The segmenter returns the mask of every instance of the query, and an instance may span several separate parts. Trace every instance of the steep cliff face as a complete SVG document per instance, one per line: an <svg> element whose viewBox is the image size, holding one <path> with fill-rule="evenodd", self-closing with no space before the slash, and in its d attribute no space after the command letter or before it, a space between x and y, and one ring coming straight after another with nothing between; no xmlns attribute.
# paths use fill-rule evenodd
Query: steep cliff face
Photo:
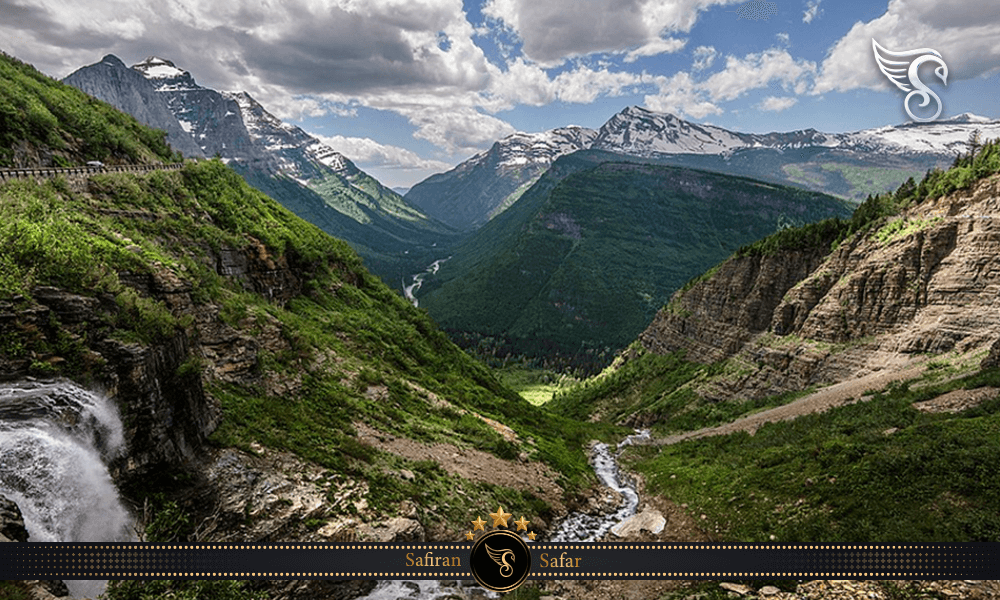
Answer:
<svg viewBox="0 0 1000 600"><path fill-rule="evenodd" d="M134 116L137 120L150 126L167 132L167 142L186 157L205 157L204 153L192 137L185 130L171 111L165 100L148 80L135 70L129 69L115 55L107 55L99 62L86 69L77 70L63 81L68 84L106 102L125 112Z"/></svg>
<svg viewBox="0 0 1000 600"><path fill-rule="evenodd" d="M639 338L643 347L658 354L683 349L689 359L707 363L737 356L757 368L724 391L721 396L761 396L836 381L905 363L924 353L984 354L997 339L1000 320L1000 177L995 175L978 182L972 188L918 204L870 230L841 242L832 252L820 246L811 251L796 250L731 258L709 277L676 296Z"/></svg>

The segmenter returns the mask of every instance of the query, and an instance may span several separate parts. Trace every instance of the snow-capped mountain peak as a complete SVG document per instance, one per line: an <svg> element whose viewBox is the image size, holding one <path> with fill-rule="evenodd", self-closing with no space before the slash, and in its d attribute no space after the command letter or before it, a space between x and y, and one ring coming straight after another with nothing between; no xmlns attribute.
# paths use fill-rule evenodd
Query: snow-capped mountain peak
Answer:
<svg viewBox="0 0 1000 600"><path fill-rule="evenodd" d="M171 61L157 57L151 56L131 67L149 80L159 92L179 92L205 89L196 83L193 77L189 72L179 68Z"/></svg>
<svg viewBox="0 0 1000 600"><path fill-rule="evenodd" d="M941 119L936 122L941 123L991 123L995 120L988 117L981 116L970 112L966 112L946 119Z"/></svg>
<svg viewBox="0 0 1000 600"><path fill-rule="evenodd" d="M837 148L845 150L879 151L897 154L922 154L951 156L964 151L971 132L978 130L984 139L1000 138L1000 121L970 113L965 113L930 123L904 123L848 133L825 133L810 129L762 134L733 132L719 127L692 123L667 113L659 113L638 107L628 107L611 118L601 129L592 148L646 157L675 154L713 154L728 155L735 151L752 148L770 148L778 150L812 147Z"/></svg>
<svg viewBox="0 0 1000 600"><path fill-rule="evenodd" d="M180 77L188 74L188 72L177 68L172 61L153 56L149 56L143 61L132 66L133 68L141 72L149 79L164 79Z"/></svg>

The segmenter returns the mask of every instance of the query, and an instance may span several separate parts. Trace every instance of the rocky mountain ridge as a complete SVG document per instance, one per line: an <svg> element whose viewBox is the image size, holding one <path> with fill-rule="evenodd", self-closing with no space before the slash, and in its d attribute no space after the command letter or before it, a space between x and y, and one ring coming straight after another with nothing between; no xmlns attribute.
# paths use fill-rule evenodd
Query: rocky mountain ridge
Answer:
<svg viewBox="0 0 1000 600"><path fill-rule="evenodd" d="M1000 138L1000 121L967 113L929 123L906 123L846 133L825 133L812 129L762 134L734 132L717 126L696 124L669 114L632 106L618 113L601 127L591 147L597 149L650 158L669 154L730 154L738 150L763 149L783 150L814 147L859 152L878 152L903 156L926 154L952 159L959 153L966 151L970 134L978 130L984 139Z"/></svg>
<svg viewBox="0 0 1000 600"><path fill-rule="evenodd" d="M95 97L100 98L134 117L141 122L167 132L167 143L187 157L205 157L204 151L189 134L171 110L163 96L157 93L157 89L146 77L132 69L128 69L124 63L114 55L107 55L98 63L90 67L90 74L86 76L79 70L66 78L65 82Z"/></svg>
<svg viewBox="0 0 1000 600"><path fill-rule="evenodd" d="M631 105L616 114L596 131L575 126L538 133L515 133L495 143L488 151L476 155L446 173L434 175L413 187L406 197L425 211L464 229L478 227L510 206L558 156L580 150L597 150L647 159L665 164L709 170L798 186L859 201L869 194L892 190L908 178L934 167L947 167L958 153L967 151L970 135L978 131L983 139L1000 138L1000 121L967 113L931 123L907 123L847 133L826 133L811 129L763 134L734 132L718 126L694 123L669 114Z"/></svg>
<svg viewBox="0 0 1000 600"><path fill-rule="evenodd" d="M474 156L448 172L434 175L415 185L406 194L405 198L432 216L460 229L474 229L508 207L561 156L590 147L596 135L596 131L576 126L569 126L539 133L516 133L494 143L490 149Z"/></svg>
<svg viewBox="0 0 1000 600"><path fill-rule="evenodd" d="M708 364L730 358L752 367L738 379L702 392L719 400L736 397L761 397L901 367L927 354L964 357L976 363L997 347L997 331L1000 326L1000 177L994 175L967 189L917 204L872 231L849 238L832 251L818 247L732 257L711 275L675 297L639 338L642 347L658 354L684 349L687 359Z"/></svg>
<svg viewBox="0 0 1000 600"><path fill-rule="evenodd" d="M346 240L365 257L371 268L388 281L395 283L408 268L399 266L405 250L443 240L452 233L448 227L431 219L405 201L400 195L381 184L340 153L298 127L281 121L246 92L220 92L197 84L192 74L166 59L150 57L129 68L111 54L97 64L84 67L67 77L65 81L139 118L147 117L169 132L170 138L189 157L217 156L241 174L245 180L332 235Z"/></svg>

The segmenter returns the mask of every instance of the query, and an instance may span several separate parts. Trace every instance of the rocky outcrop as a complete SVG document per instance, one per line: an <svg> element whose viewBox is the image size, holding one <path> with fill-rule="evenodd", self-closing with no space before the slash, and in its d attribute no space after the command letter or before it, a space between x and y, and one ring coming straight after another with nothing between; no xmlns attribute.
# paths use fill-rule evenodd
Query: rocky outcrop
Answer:
<svg viewBox="0 0 1000 600"><path fill-rule="evenodd" d="M659 312L651 325L640 335L639 340L646 349L662 354L680 350L687 351L689 358L701 362L714 362L736 353L756 335L769 329L777 308L788 291L815 270L825 259L823 252L817 249L812 251L794 251L787 254L767 256L748 256L731 259L722 264L714 274L674 299L669 306Z"/></svg>
<svg viewBox="0 0 1000 600"><path fill-rule="evenodd" d="M657 353L685 350L688 359L709 363L737 356L752 371L703 393L716 399L763 396L868 374L922 354L969 353L992 348L983 362L985 367L1000 362L996 336L1000 323L1000 176L979 181L974 188L924 202L868 232L848 239L832 252L783 251L768 257L736 257L721 265L713 275L677 295L638 339L645 349Z"/></svg>
<svg viewBox="0 0 1000 600"><path fill-rule="evenodd" d="M1000 339L998 339L991 347L987 355L981 363L981 368L985 369L990 368L996 368L1000 367Z"/></svg>
<svg viewBox="0 0 1000 600"><path fill-rule="evenodd" d="M186 157L205 157L204 153L191 136L182 127L178 120L170 110L165 99L158 94L154 86L140 73L127 67L120 59L113 55L107 55L98 63L79 69L64 79L64 82L108 103L120 110L133 116L142 123L167 132L167 140L173 149L180 151Z"/></svg>
<svg viewBox="0 0 1000 600"><path fill-rule="evenodd" d="M9 542L28 542L29 536L25 526L21 512L17 504L0 494L0 543ZM44 600L69 596L69 591L64 582L60 580L45 580L43 581L23 581L18 584L35 600Z"/></svg>
<svg viewBox="0 0 1000 600"><path fill-rule="evenodd" d="M22 515L18 507L14 502L3 496L0 496L0 542L28 542L28 533L25 527Z"/></svg>
<svg viewBox="0 0 1000 600"><path fill-rule="evenodd" d="M264 323L257 335L236 328L221 320L219 307L211 304L194 305L190 285L164 266L147 273L119 273L119 280L140 296L161 301L176 315L194 317L190 327L177 330L172 337L147 344L118 339L108 327L124 310L111 294L88 296L70 293L56 287L40 286L31 290L31 300L20 298L0 303L0 335L27 336L48 348L66 347L67 341L76 347L76 356L68 358L55 351L50 354L25 354L11 359L11 353L0 353L0 379L11 380L44 373L46 366L73 360L94 374L97 384L121 406L126 422L127 457L111 467L116 478L139 477L160 465L182 465L198 456L208 436L218 425L222 416L217 403L202 387L202 371L210 379L234 383L256 381L262 377L256 368L260 351L278 351L286 347L278 323ZM215 264L218 274L236 281L247 290L282 304L301 292L304 278L285 256L271 256L261 242L251 239L246 247L238 249L222 247L216 253Z"/></svg>

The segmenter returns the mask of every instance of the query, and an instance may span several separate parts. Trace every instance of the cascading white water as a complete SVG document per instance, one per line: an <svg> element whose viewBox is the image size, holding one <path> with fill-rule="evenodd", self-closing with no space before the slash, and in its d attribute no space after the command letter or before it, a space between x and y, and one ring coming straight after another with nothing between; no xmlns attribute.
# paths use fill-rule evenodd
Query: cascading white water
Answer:
<svg viewBox="0 0 1000 600"><path fill-rule="evenodd" d="M618 523L636 514L639 498L634 485L623 478L617 463L617 458L624 447L649 439L649 430L644 430L625 438L617 447L613 456L607 443L599 443L594 446L593 465L596 475L605 485L621 494L623 502L620 508L612 515L603 517L580 513L570 514L560 525L551 538L553 542L594 541L600 538Z"/></svg>
<svg viewBox="0 0 1000 600"><path fill-rule="evenodd" d="M618 444L613 456L607 443L599 443L594 446L592 460L596 475L604 484L623 495L623 504L613 515L595 516L584 513L573 513L567 516L553 534L551 542L596 541L618 523L636 514L639 498L634 485L623 478L618 467L617 458L625 446L644 443L650 439L650 430L642 430L626 438ZM366 596L357 600L439 600L474 597L497 598L498 594L486 590L469 581L444 582L440 581L415 581L383 580Z"/></svg>
<svg viewBox="0 0 1000 600"><path fill-rule="evenodd" d="M21 510L31 542L63 541L68 542L107 542L131 540L133 520L121 501L105 464L123 451L124 443L122 423L112 402L101 395L86 390L68 381L46 382L28 382L0 385L0 493L16 503ZM103 590L104 581L66 581L73 596L93 596Z"/></svg>

